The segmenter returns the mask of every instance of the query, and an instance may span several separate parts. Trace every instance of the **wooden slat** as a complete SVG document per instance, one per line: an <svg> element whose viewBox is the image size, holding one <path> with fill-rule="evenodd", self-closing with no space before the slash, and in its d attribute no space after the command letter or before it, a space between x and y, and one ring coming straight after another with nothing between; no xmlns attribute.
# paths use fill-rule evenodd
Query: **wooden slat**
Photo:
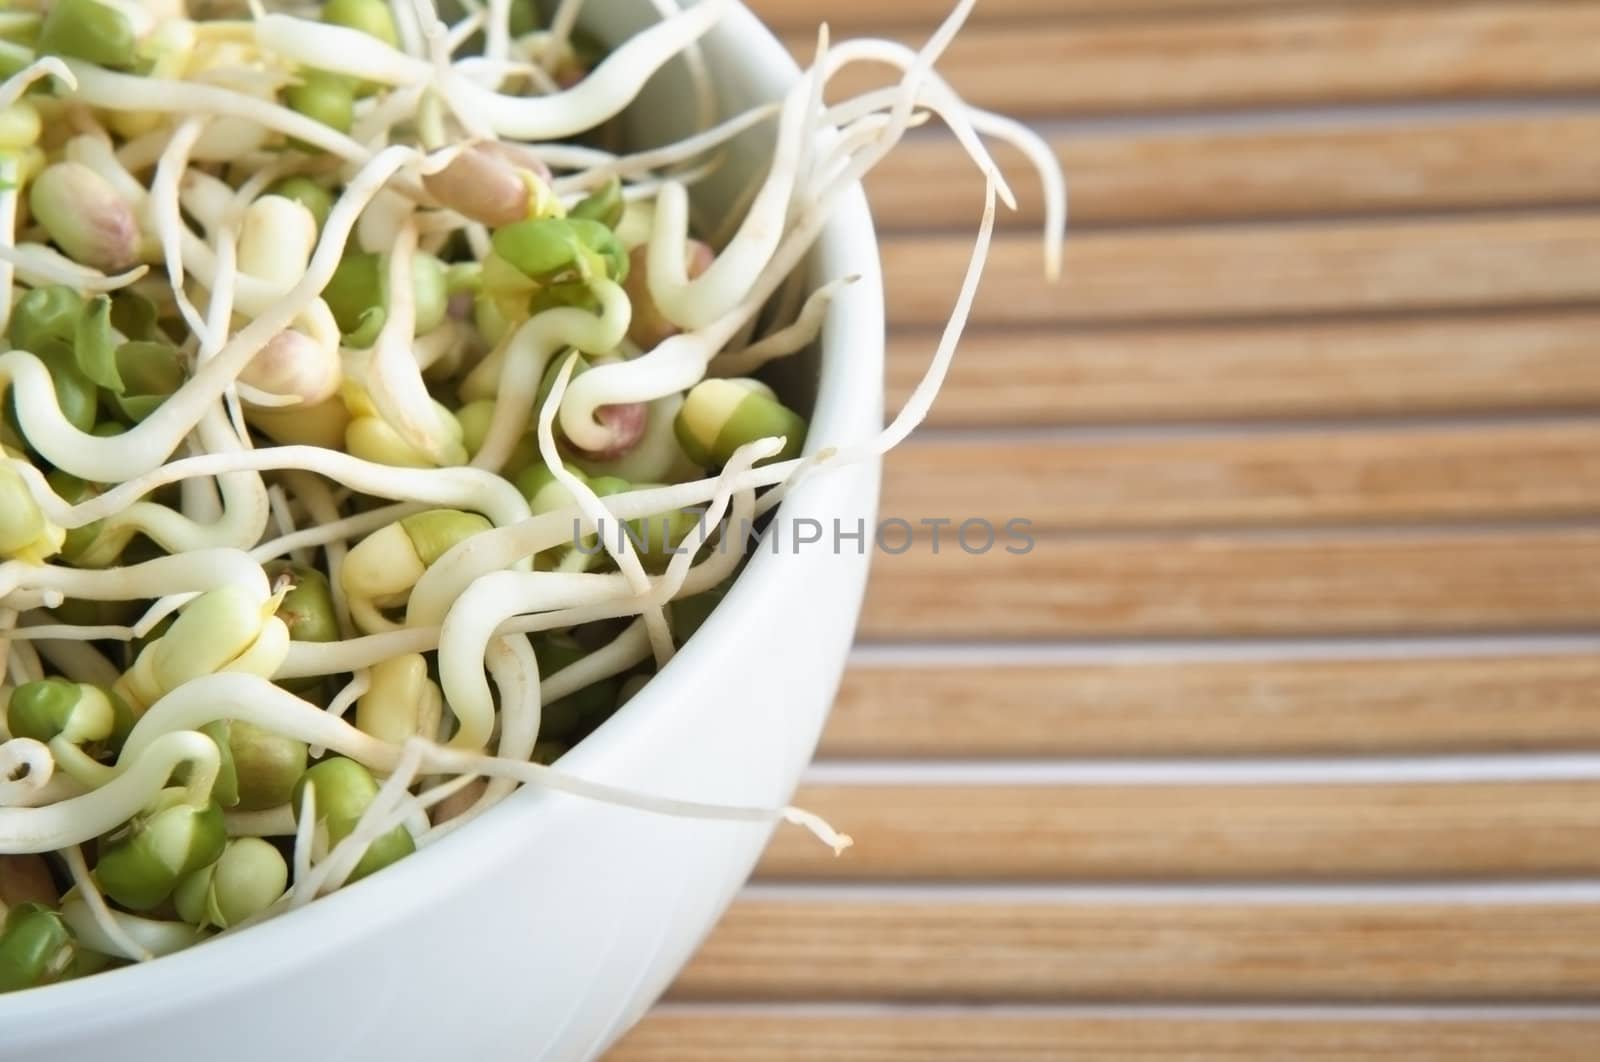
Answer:
<svg viewBox="0 0 1600 1062"><path fill-rule="evenodd" d="M1249 225L1080 234L1067 244L1064 282L1052 285L1043 279L1040 242L1026 234L997 236L972 318L977 323L1031 324L1241 317L1505 307L1533 304L1592 304L1600 295L1600 213L1565 216L1499 216L1468 219ZM893 325L944 325L973 249L969 236L891 237L882 243L888 314Z"/></svg>
<svg viewBox="0 0 1600 1062"><path fill-rule="evenodd" d="M915 442L890 455L881 512L913 518L982 517L998 524L1025 513L1038 530L1268 525L1600 515L1600 420L1531 426L1214 435L1176 439L1079 439L1014 442L955 439Z"/></svg>
<svg viewBox="0 0 1600 1062"><path fill-rule="evenodd" d="M1347 535L1284 538L1223 536L1057 540L1042 538L1028 554L1009 554L1004 543L979 556L946 546L936 556L925 542L876 560L860 630L869 639L959 638L973 640L1017 638L1335 634L1566 629L1600 624L1600 530L1553 530L1512 533ZM905 543L892 531L886 541L896 550Z"/></svg>
<svg viewBox="0 0 1600 1062"><path fill-rule="evenodd" d="M813 31L819 23L827 22L834 30L852 32L884 26L913 26L936 25L947 16L954 5L943 0L885 0L869 5L840 0L824 0L799 5L791 0L751 0L748 5L764 22L775 29ZM1073 11L1095 13L1104 11L1104 0L983 0L969 25L1004 18L1065 15ZM1151 9L1158 11L1173 5L1186 6L1203 0L1148 0Z"/></svg>
<svg viewBox="0 0 1600 1062"><path fill-rule="evenodd" d="M1404 1059L1408 1062L1458 1062L1462 1059L1514 1059L1520 1062L1591 1062L1600 1034L1600 1021L1497 1018L1492 1012L1477 1019L1416 1020L1370 1017L1336 1020L1241 1018L1226 1014L1184 1017L1129 1015L1114 1017L905 1011L875 1014L809 1014L775 1007L758 1012L662 1010L651 1015L606 1057L608 1062L932 1062L1104 1062L1109 1059L1128 1060L1182 1059L1186 1062L1259 1062L1264 1059Z"/></svg>
<svg viewBox="0 0 1600 1062"><path fill-rule="evenodd" d="M855 758L1331 755L1600 748L1600 653L1433 658L1385 645L1381 658L1244 660L1157 646L1144 655L938 655L948 642L1326 637L1600 629L1600 427L1585 415L1600 406L1600 117L1579 113L1407 118L1383 125L1197 112L1587 95L1600 88L1597 3L1243 0L984 0L939 67L970 101L1043 122L1073 182L1075 230L1061 286L1040 279L1038 186L1009 147L996 149L1024 203L1003 225L964 348L931 420L949 428L1316 419L1341 423L1204 430L1022 433L916 442L890 458L883 516L1033 518L1040 538L1031 554L932 552L926 532L906 556L878 555L861 632L870 641L922 644L914 656L862 654L824 738L824 755ZM759 887L737 902L674 991L679 999L749 1006L673 1009L649 1019L612 1057L629 1062L1143 1059L1595 1058L1600 1022L1404 1021L1385 1013L1270 1021L1205 1003L1595 1002L1600 996L1600 902L1490 902L1490 893L1305 891L1312 882L1356 878L1537 879L1600 874L1595 783L1007 785L998 763L991 784L808 786L796 798L856 834L857 848L838 861L795 832L780 831L760 870L769 880L905 882L897 887ZM966 266L982 188L956 147L918 132L870 181L889 286L891 407L919 376ZM755 0L808 56L816 23L922 41L949 0ZM1533 422L1352 424L1351 419L1534 412L1566 414ZM1100 1002L1198 1005L1182 1016L1015 1006ZM994 882L1183 882L1170 890L996 888ZM837 80L840 93L894 76L856 68ZM1075 116L1138 114L1158 122L1064 123ZM1397 526L1504 520L1496 530ZM1285 882L1242 894L1218 880Z"/></svg>
<svg viewBox="0 0 1600 1062"><path fill-rule="evenodd" d="M1465 658L1415 656L1395 659L1230 661L1002 666L855 666L848 670L822 742L825 757L1026 757L1329 754L1600 748L1600 654L1549 655Z"/></svg>
<svg viewBox="0 0 1600 1062"><path fill-rule="evenodd" d="M837 31L857 33L893 26L932 30L954 7L952 0L883 0L869 5L848 0L809 0L805 4L788 0L753 0L748 4L768 25L780 30L812 30L823 20ZM1115 17L1204 12L1251 7L1289 7L1306 4L1309 0L1116 0L1115 4L1104 0L981 0L968 23L973 26L1006 20L1076 16Z"/></svg>
<svg viewBox="0 0 1600 1062"><path fill-rule="evenodd" d="M1364 127L1302 127L1170 133L1058 134L1050 140L1071 184L1071 218L1074 224L1144 223L1563 204L1593 204L1600 195L1600 118L1591 114L1438 120ZM908 139L883 161L867 183L879 229L970 227L982 201L983 178L957 144L945 135L922 135ZM1021 154L1005 145L995 145L995 155L1019 197L1019 211L1002 213L1000 223L1013 227L1038 224L1043 207L1037 184Z"/></svg>
<svg viewBox="0 0 1600 1062"><path fill-rule="evenodd" d="M913 902L752 899L737 902L677 983L675 998L1026 1001L1115 999L1138 1000L1593 1000L1600 991L1600 906L1573 904L1340 903L1336 904L1179 903Z"/></svg>
<svg viewBox="0 0 1600 1062"><path fill-rule="evenodd" d="M778 831L759 871L772 878L909 880L1088 880L1466 878L1556 877L1600 873L1600 783L1425 784L803 786L795 801L854 837L856 845L841 858L799 831Z"/></svg>
<svg viewBox="0 0 1600 1062"><path fill-rule="evenodd" d="M1395 321L1341 321L1250 326L1189 326L1097 331L977 329L967 333L929 422L946 426L1060 424L1234 418L1242 419L1600 408L1600 313L1575 311ZM891 335L888 360L889 405L896 409L923 374L937 337L902 329Z"/></svg>
<svg viewBox="0 0 1600 1062"><path fill-rule="evenodd" d="M1593 5L1550 2L1331 6L1276 11L1242 10L1193 18L1072 25L1060 21L972 26L957 37L937 68L971 103L1013 114L1030 116L1174 109L1299 105L1314 103L1575 93L1600 88L1600 71L1592 61L1590 44L1600 32L1600 12ZM891 83L896 75L886 68L848 69L833 82L838 96ZM814 53L815 32L803 31L788 39L803 62ZM921 45L927 31L906 33L906 43Z"/></svg>

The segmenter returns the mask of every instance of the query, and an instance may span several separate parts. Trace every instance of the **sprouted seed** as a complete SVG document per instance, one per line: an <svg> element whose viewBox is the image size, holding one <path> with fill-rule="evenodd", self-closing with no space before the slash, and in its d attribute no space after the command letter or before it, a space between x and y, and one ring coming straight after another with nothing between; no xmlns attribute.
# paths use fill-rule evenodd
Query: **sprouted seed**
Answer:
<svg viewBox="0 0 1600 1062"><path fill-rule="evenodd" d="M802 809L709 805L592 782L552 765L665 666L720 598L743 559L718 538L770 511L799 479L882 454L920 423L941 384L972 305L1000 203L1013 199L984 142L1009 141L1039 170L1045 197L1045 272L1059 272L1066 189L1048 146L1018 123L968 107L933 69L974 5L962 0L920 51L883 41L819 42L811 65L781 101L716 121L716 83L697 45L733 0L653 0L661 20L603 53L581 34L582 0L336 0L281 4L163 0L14 0L0 24L0 761L0 990L31 988L170 953L282 913L403 859L529 784L661 815L800 825L840 852L850 839ZM913 128L934 118L948 126L987 179L978 236L957 303L921 385L882 434L803 455L808 423L755 374L811 345L854 276L809 279L805 259L843 196ZM673 143L618 155L599 134L672 62L689 77L693 133ZM770 164L746 195L707 210L717 230L692 224L690 187L721 164L728 143L764 126L774 138ZM840 69L865 62L892 70L887 86L838 102L826 93Z"/></svg>

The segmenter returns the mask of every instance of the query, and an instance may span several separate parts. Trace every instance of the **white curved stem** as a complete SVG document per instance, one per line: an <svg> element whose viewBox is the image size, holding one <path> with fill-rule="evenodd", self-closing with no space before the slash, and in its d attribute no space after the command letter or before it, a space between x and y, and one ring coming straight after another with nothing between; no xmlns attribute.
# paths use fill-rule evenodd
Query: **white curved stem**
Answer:
<svg viewBox="0 0 1600 1062"><path fill-rule="evenodd" d="M15 268L10 258L3 255L12 250L15 239L20 187L20 167L16 158L0 158L0 334L4 333L8 327L11 310Z"/></svg>
<svg viewBox="0 0 1600 1062"><path fill-rule="evenodd" d="M217 747L210 737L192 730L176 730L156 738L116 776L95 790L47 806L30 808L0 807L0 854L42 853L86 842L121 825L139 811L166 784L172 771L181 764L188 764L191 799L207 799L221 762Z"/></svg>
<svg viewBox="0 0 1600 1062"><path fill-rule="evenodd" d="M527 637L520 634L498 637L489 644L485 664L499 693L500 739L497 752L502 759L527 760L532 756L542 721L543 696L537 658ZM514 780L501 778L490 781L477 807L492 806L515 789L517 784Z"/></svg>
<svg viewBox="0 0 1600 1062"><path fill-rule="evenodd" d="M72 96L78 102L112 111L196 114L241 118L312 145L331 154L353 161L365 162L371 154L362 144L322 123L285 107L244 93L200 82L170 81L117 73L90 64L68 59L67 64L78 85Z"/></svg>
<svg viewBox="0 0 1600 1062"><path fill-rule="evenodd" d="M270 510L268 495L259 472L235 471L218 476L217 485L221 494L221 514L216 516L191 516L154 503L137 502L108 517L81 562L88 564L112 563L133 535L142 532L171 554L197 549L230 547L244 549L258 542L266 528ZM233 285L225 282L213 290L196 363L205 363L227 338L233 303ZM198 425L198 442L207 453L238 453L244 449L220 402L209 406ZM222 278L235 277L233 232L227 227L218 232L218 258Z"/></svg>
<svg viewBox="0 0 1600 1062"><path fill-rule="evenodd" d="M641 32L612 51L609 56L574 87L563 92L544 97L514 97L488 91L458 74L450 77L440 87L458 117L482 118L501 137L520 140L555 140L589 129L618 113L632 101L654 73L718 22L731 6L731 0L703 0L692 7Z"/></svg>
<svg viewBox="0 0 1600 1062"><path fill-rule="evenodd" d="M599 682L623 673L650 658L652 650L649 636L642 620L635 620L609 643L587 654L580 659L544 678L541 685L541 692L545 702L552 702Z"/></svg>
<svg viewBox="0 0 1600 1062"><path fill-rule="evenodd" d="M621 575L506 572L484 575L463 593L447 616L440 633L439 682L459 726L450 743L452 747L476 750L486 746L494 725L494 702L483 668L484 650L499 624L518 613L590 604L628 594L628 585Z"/></svg>
<svg viewBox="0 0 1600 1062"><path fill-rule="evenodd" d="M551 164L576 166L581 172L556 178L552 183L553 190L562 195L585 192L601 185L612 176L627 178L686 161L723 144L782 111L782 103L769 103L750 108L705 131L661 147L625 155L616 155L571 145L530 145L531 149ZM575 148L576 154L561 153L568 148Z"/></svg>
<svg viewBox="0 0 1600 1062"><path fill-rule="evenodd" d="M648 278L651 297L665 317L683 329L699 329L723 316L740 298L752 278L762 270L782 239L804 141L809 139L805 122L814 84L822 77L819 69L793 87L784 100L773 162L736 235L703 275L691 281L687 276L688 194L682 183L665 183L657 199L655 225L648 253Z"/></svg>
<svg viewBox="0 0 1600 1062"><path fill-rule="evenodd" d="M116 275L108 276L98 270L77 263L48 246L30 243L17 245L0 245L0 262L10 267L18 278L34 287L52 284L65 284L86 292L109 292L125 287L144 276L148 271L148 266L141 265Z"/></svg>
<svg viewBox="0 0 1600 1062"><path fill-rule="evenodd" d="M53 56L47 56L35 60L0 84L0 110L11 106L37 81L50 77L60 81L69 91L77 88L77 82L71 70L59 59Z"/></svg>
<svg viewBox="0 0 1600 1062"><path fill-rule="evenodd" d="M55 762L48 745L30 738L11 738L0 742L0 807L28 806L30 800L47 786L54 773Z"/></svg>
<svg viewBox="0 0 1600 1062"><path fill-rule="evenodd" d="M0 598L16 589L50 591L66 597L100 601L136 600L186 592L197 593L230 585L244 587L264 601L272 594L264 571L249 555L234 549L202 549L115 569L98 570L9 562L0 565Z"/></svg>
<svg viewBox="0 0 1600 1062"><path fill-rule="evenodd" d="M466 457L459 442L452 437L423 380L420 367L411 349L415 339L415 303L411 269L417 248L417 231L409 216L397 231L388 259L388 307L384 323L365 363L365 387L379 415L402 440L440 466L459 465Z"/></svg>
<svg viewBox="0 0 1600 1062"><path fill-rule="evenodd" d="M569 346L591 354L607 353L616 348L626 334L631 316L631 305L621 286L601 278L590 287L602 305L598 317L578 308L563 307L548 310L531 317L518 328L503 351L493 414L482 445L471 466L496 471L502 467L527 429L538 388L552 357Z"/></svg>
<svg viewBox="0 0 1600 1062"><path fill-rule="evenodd" d="M223 673L196 679L164 697L146 712L127 740L119 764L129 761L128 774L141 769L167 738L219 719L243 719L312 745L320 745L356 760L377 772L390 773L398 765L403 748L376 739L258 677L236 673ZM424 773L466 774L509 779L610 804L679 817L754 822L790 821L807 827L831 844L847 843L813 817L792 808L764 808L685 801L636 792L584 779L552 767L466 751L411 739L421 747L420 770ZM205 742L215 757L215 747L204 735L192 734Z"/></svg>
<svg viewBox="0 0 1600 1062"><path fill-rule="evenodd" d="M588 484L567 470L555 445L553 429L554 417L577 360L571 357L561 370L539 416L538 437L540 454L555 478L575 501L586 517L586 530L592 528L610 553L634 593L643 596L649 594L650 582L630 538L620 534L614 548L606 539L604 523L607 511ZM647 604L643 610L643 616L659 665L664 665L673 653L670 631L659 605Z"/></svg>
<svg viewBox="0 0 1600 1062"><path fill-rule="evenodd" d="M481 748L487 742L493 721L493 699L481 667L489 637L509 619L522 613L566 611L559 622L569 626L587 619L658 610L685 584L694 553L727 506L737 481L755 459L777 452L768 440L741 449L714 487L708 514L671 562L668 575L636 592L622 574L599 575L550 572L499 572L483 575L467 587L449 610L440 629L438 662L441 687L460 726L450 746L460 748ZM717 551L698 567L702 574L724 579L738 564L739 552ZM571 610L590 610L580 618L572 615ZM624 604L618 600L632 592Z"/></svg>
<svg viewBox="0 0 1600 1062"><path fill-rule="evenodd" d="M860 278L853 275L829 283L818 289L807 298L794 322L740 351L720 355L711 362L709 369L712 375L726 377L748 376L769 362L795 353L809 346L820 334L832 302L839 292Z"/></svg>
<svg viewBox="0 0 1600 1062"><path fill-rule="evenodd" d="M393 86L430 81L435 73L431 62L411 56L360 30L281 14L267 14L253 20L254 37L264 50L303 66L335 71L368 81Z"/></svg>
<svg viewBox="0 0 1600 1062"><path fill-rule="evenodd" d="M506 525L528 517L528 504L514 486L495 474L474 468L412 469L379 464L320 447L294 445L233 453L207 454L173 461L76 506L68 505L51 491L41 475L24 472L25 462L13 462L44 512L56 524L71 529L111 515L140 497L162 486L188 478L240 471L268 471L294 469L314 472L363 493L437 506L471 509L482 513L497 525Z"/></svg>
<svg viewBox="0 0 1600 1062"><path fill-rule="evenodd" d="M148 197L150 214L158 236L172 294L182 317L204 346L212 339L206 324L184 290L183 236L186 231L180 215L180 187L182 175L189 165L189 154L206 125L206 118L188 118L179 124L158 160ZM216 287L213 277L212 288Z"/></svg>

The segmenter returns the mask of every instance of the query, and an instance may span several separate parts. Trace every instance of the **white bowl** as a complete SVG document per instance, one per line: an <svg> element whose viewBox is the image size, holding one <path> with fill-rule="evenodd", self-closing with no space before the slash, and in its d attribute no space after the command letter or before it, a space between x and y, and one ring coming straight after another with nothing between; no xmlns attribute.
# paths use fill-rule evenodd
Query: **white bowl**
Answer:
<svg viewBox="0 0 1600 1062"><path fill-rule="evenodd" d="M525 788L476 822L386 870L277 920L154 962L0 999L0 1059L282 1062L295 1059L582 1059L594 1057L637 1020L669 983L745 881L771 830L763 825L675 819ZM869 563L852 542L836 553L827 542L792 553L785 537L781 553L761 549L703 628L641 694L560 762L575 774L652 793L705 801L780 806L789 800L826 716L850 645ZM876 245L865 199L859 192L847 197L814 256L818 277L861 276L833 305L822 340L808 450L866 439L881 425L884 315ZM738 5L704 43L725 114L780 95L799 73L785 51L746 9ZM875 522L878 467L861 465L815 476L795 490L780 510L784 524L807 517L848 530ZM588 7L591 28L613 41L656 17L646 0L608 0ZM679 128L690 103L681 78L668 70L651 89L638 116ZM748 180L765 161L757 151L727 166L729 179Z"/></svg>

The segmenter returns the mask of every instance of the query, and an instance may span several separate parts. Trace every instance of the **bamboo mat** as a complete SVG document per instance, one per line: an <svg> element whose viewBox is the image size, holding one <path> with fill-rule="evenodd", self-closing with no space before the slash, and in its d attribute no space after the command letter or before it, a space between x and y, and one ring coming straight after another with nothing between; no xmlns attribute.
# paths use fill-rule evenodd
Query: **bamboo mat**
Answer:
<svg viewBox="0 0 1600 1062"><path fill-rule="evenodd" d="M857 652L801 802L855 834L859 846L837 862L793 831L779 833L754 882L657 1010L611 1055L612 1062L1042 1062L1057 1059L1600 1059L1600 137L1600 3L1224 0L984 0L941 66L971 101L1024 116L1048 134L1073 180L1073 234L1061 287L1039 280L1038 187L1019 176L1020 213L1005 219L966 343L927 430L888 459L885 515L1032 519L1039 546L1026 556L918 550L877 558ZM950 141L927 135L894 156L870 185L889 285L891 396L916 381L958 287L982 190ZM841 37L870 31L918 42L943 14L946 0L763 0L753 5L804 54L821 18Z"/></svg>

